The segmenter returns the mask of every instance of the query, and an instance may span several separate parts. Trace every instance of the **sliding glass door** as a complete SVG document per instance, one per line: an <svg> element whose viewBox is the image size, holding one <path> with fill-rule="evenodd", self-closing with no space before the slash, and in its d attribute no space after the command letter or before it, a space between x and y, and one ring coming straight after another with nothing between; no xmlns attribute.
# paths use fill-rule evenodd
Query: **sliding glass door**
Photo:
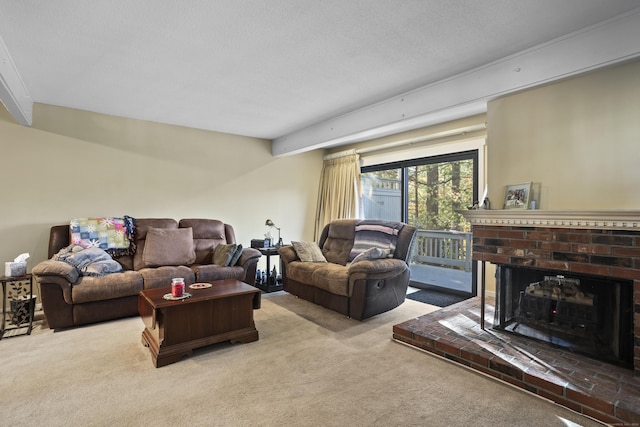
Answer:
<svg viewBox="0 0 640 427"><path fill-rule="evenodd" d="M476 289L471 258L471 239L470 226L459 212L472 205L478 199L477 150L367 167L362 169L362 209L365 218L403 221L418 228L418 235L411 264L412 286L442 288L454 293L475 295Z"/></svg>

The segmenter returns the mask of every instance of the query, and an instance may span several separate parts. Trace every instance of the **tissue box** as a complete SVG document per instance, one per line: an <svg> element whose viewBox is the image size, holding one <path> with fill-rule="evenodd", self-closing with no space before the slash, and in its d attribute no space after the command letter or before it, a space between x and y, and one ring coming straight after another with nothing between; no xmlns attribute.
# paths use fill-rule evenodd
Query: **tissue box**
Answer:
<svg viewBox="0 0 640 427"><path fill-rule="evenodd" d="M26 275L26 268L27 262L5 262L5 276L9 277L13 277L22 276Z"/></svg>

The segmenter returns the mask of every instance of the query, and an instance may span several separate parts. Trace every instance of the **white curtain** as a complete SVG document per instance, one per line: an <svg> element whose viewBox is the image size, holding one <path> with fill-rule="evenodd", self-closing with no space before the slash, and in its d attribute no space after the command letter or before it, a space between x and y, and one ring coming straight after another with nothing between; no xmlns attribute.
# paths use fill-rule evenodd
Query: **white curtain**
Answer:
<svg viewBox="0 0 640 427"><path fill-rule="evenodd" d="M317 241L325 225L335 219L348 218L357 218L359 214L359 207L361 194L359 154L354 154L338 158L325 160L321 174L320 181L314 235L314 240Z"/></svg>

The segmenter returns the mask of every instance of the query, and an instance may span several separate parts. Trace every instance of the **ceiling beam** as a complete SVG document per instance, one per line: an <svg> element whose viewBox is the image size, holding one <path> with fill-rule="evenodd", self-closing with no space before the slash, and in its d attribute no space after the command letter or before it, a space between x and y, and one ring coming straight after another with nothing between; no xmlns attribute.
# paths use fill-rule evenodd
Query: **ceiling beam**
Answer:
<svg viewBox="0 0 640 427"><path fill-rule="evenodd" d="M32 111L33 101L6 47L2 38L0 36L0 100L9 112L18 123L27 126L31 126L32 122Z"/></svg>
<svg viewBox="0 0 640 427"><path fill-rule="evenodd" d="M276 156L294 154L316 149L333 147L389 135L484 112L488 101L499 96L636 58L640 56L640 8L631 12L469 71L386 100L307 127L275 139L272 145L272 154Z"/></svg>

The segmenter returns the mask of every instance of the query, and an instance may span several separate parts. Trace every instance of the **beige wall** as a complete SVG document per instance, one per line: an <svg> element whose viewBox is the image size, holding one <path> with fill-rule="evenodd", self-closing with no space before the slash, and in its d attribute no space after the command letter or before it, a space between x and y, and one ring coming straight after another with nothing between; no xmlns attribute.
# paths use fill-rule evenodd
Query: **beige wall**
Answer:
<svg viewBox="0 0 640 427"><path fill-rule="evenodd" d="M488 172L489 196L495 208L501 208L504 198L504 185L532 181L541 188L539 195L534 194L534 199L539 199L538 208L547 210L582 209L640 209L640 65L640 60L490 101L487 114L488 128Z"/></svg>
<svg viewBox="0 0 640 427"><path fill-rule="evenodd" d="M0 186L3 202L0 211L0 261L9 261L22 252L31 252L28 270L45 258L50 225L65 223L75 217L102 216L167 217L177 219L189 217L217 218L233 225L239 242L248 246L252 238L260 238L267 230L263 222L269 217L281 228L283 239L312 240L319 174L322 166L322 152L317 151L288 157L274 158L271 154L271 142L266 140L115 117L47 105L35 104L32 128L17 125L0 104L0 151L2 155Z"/></svg>
<svg viewBox="0 0 640 427"><path fill-rule="evenodd" d="M504 97L489 102L487 116L487 176L490 200L494 209L502 208L505 185L532 182L538 194L532 194L540 210L640 209L640 86L640 60ZM490 292L495 289L494 266L487 265L487 288Z"/></svg>

